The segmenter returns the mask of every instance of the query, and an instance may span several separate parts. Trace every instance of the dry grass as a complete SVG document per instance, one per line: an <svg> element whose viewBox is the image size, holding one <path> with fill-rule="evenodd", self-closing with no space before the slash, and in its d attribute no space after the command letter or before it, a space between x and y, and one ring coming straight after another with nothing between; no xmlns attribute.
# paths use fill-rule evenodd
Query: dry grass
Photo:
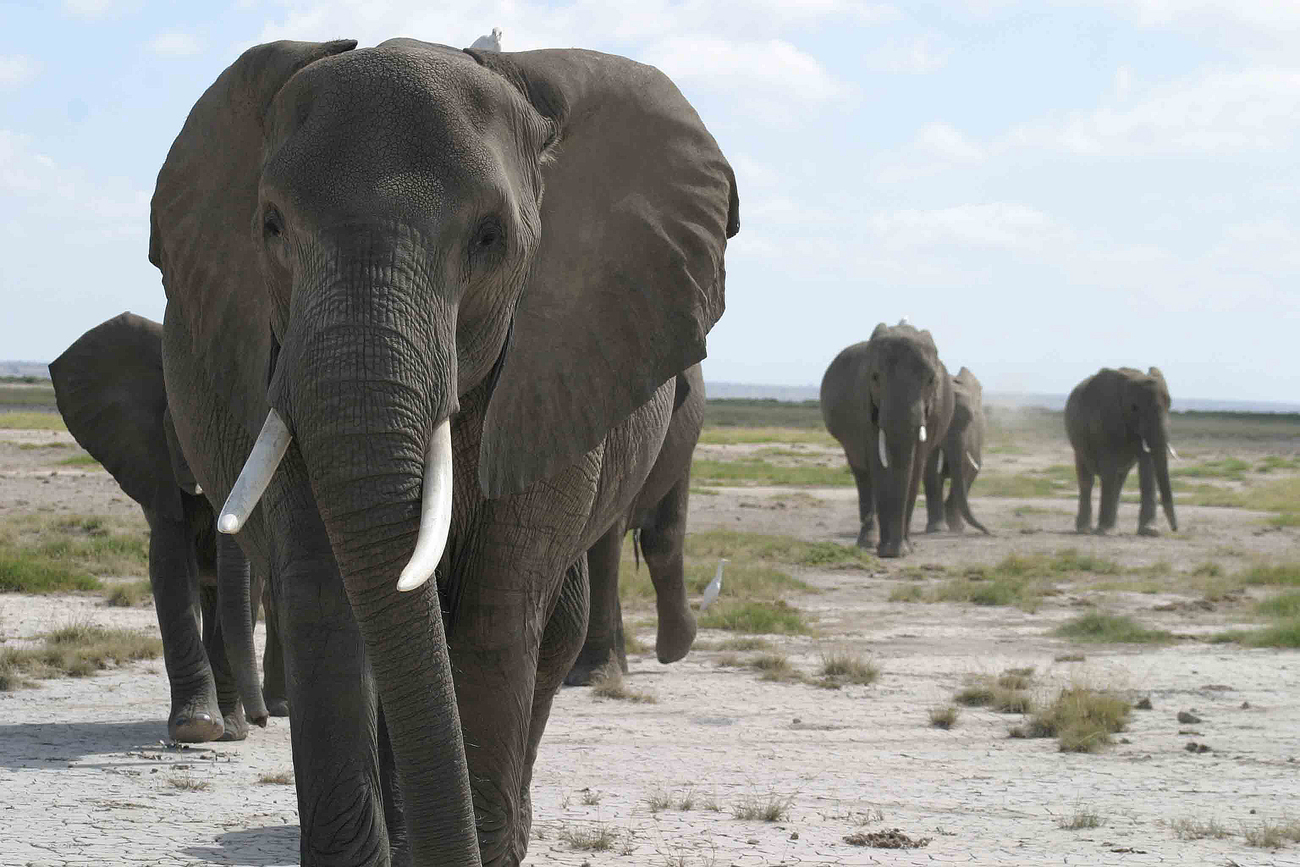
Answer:
<svg viewBox="0 0 1300 867"><path fill-rule="evenodd" d="M40 412L18 411L0 413L0 429L66 431L66 426L61 416L56 412Z"/></svg>
<svg viewBox="0 0 1300 867"><path fill-rule="evenodd" d="M1178 839L1186 841L1205 839L1224 839L1232 836L1232 832L1227 829L1224 825L1213 818L1203 820L1187 817L1173 820L1168 822L1168 826Z"/></svg>
<svg viewBox="0 0 1300 867"><path fill-rule="evenodd" d="M821 657L821 675L834 683L842 684L869 685L873 683L879 678L881 671L878 665L863 656L848 649L838 649L828 652L824 652Z"/></svg>
<svg viewBox="0 0 1300 867"><path fill-rule="evenodd" d="M618 842L620 834L605 823L597 823L589 826L567 826L561 829L558 834L559 839L575 850L593 852L602 852L612 850Z"/></svg>
<svg viewBox="0 0 1300 867"><path fill-rule="evenodd" d="M292 785L294 782L294 776L292 771L265 772L259 776L257 782L264 785Z"/></svg>
<svg viewBox="0 0 1300 867"><path fill-rule="evenodd" d="M956 704L971 707L984 707L1000 713L1029 713L1033 708L1033 699L1026 689L1032 684L1032 669L1014 669L997 676L982 674L967 676L967 685L954 694L953 700Z"/></svg>
<svg viewBox="0 0 1300 867"><path fill-rule="evenodd" d="M1131 709L1131 702L1112 691L1079 686L1063 688L1053 703L1034 714L1026 724L1012 729L1011 736L1032 738L1056 737L1061 752L1096 752L1113 741L1111 735L1126 728Z"/></svg>
<svg viewBox="0 0 1300 867"><path fill-rule="evenodd" d="M177 773L166 778L166 785L174 789L189 792L197 792L206 791L211 788L211 783L207 781L198 779L187 773Z"/></svg>
<svg viewBox="0 0 1300 867"><path fill-rule="evenodd" d="M939 729L948 730L954 727L960 715L960 710L953 705L931 707L928 712L929 721L931 726Z"/></svg>
<svg viewBox="0 0 1300 867"><path fill-rule="evenodd" d="M1065 830L1088 830L1097 828L1105 824L1105 820L1098 811L1082 806L1076 806L1072 812L1058 818L1057 826Z"/></svg>
<svg viewBox="0 0 1300 867"><path fill-rule="evenodd" d="M82 515L25 514L0 519L0 591L42 593L101 589L97 575L114 575L144 577L147 573L149 533L143 518L129 519Z"/></svg>
<svg viewBox="0 0 1300 867"><path fill-rule="evenodd" d="M765 795L753 794L745 796L733 806L732 814L735 818L743 820L752 820L768 822L776 822L787 818L793 799L789 797L779 795L774 792L769 792Z"/></svg>
<svg viewBox="0 0 1300 867"><path fill-rule="evenodd" d="M647 798L646 803L652 813L656 813L669 810L684 811L692 811L697 805L697 800L693 789L687 789L685 793L679 795L665 790L656 790ZM711 809L720 809L714 802ZM704 805L707 810L709 805Z"/></svg>
<svg viewBox="0 0 1300 867"><path fill-rule="evenodd" d="M797 682L803 680L803 675L791 665L787 656L778 652L769 652L758 655L749 661L749 667L760 673L760 680L775 682Z"/></svg>
<svg viewBox="0 0 1300 867"><path fill-rule="evenodd" d="M160 638L130 629L101 627L90 623L74 622L45 635L38 645L0 648L0 691L29 685L30 679L43 679L57 677L84 677L114 665L158 657L163 650Z"/></svg>
<svg viewBox="0 0 1300 867"><path fill-rule="evenodd" d="M625 681L619 664L616 659L612 659L592 677L592 694L597 697L649 704L656 703L657 699L653 694L629 688Z"/></svg>
<svg viewBox="0 0 1300 867"><path fill-rule="evenodd" d="M105 594L105 605L109 607L139 607L153 603L153 595L150 582L146 579L114 584Z"/></svg>
<svg viewBox="0 0 1300 867"><path fill-rule="evenodd" d="M1242 829L1242 837L1248 846L1259 848L1278 849L1290 843L1300 842L1300 820L1287 817L1277 821L1263 820L1255 825L1245 825Z"/></svg>

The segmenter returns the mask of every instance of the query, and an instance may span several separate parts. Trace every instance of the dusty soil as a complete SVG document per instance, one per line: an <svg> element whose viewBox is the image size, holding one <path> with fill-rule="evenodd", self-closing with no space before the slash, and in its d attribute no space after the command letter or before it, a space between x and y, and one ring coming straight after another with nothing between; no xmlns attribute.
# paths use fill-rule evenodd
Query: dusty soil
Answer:
<svg viewBox="0 0 1300 867"><path fill-rule="evenodd" d="M1274 851L1246 846L1241 831L1296 817L1300 775L1300 655L1187 640L1161 647L1079 645L1048 636L1051 627L1093 604L1181 634L1204 635L1248 620L1246 604L1198 604L1199 592L1179 592L1177 576L1159 593L1106 589L1076 581L1031 614L1016 608L888 602L891 588L916 579L905 567L994 564L1011 552L1057 552L1068 547L1114 560L1128 568L1166 560L1177 574L1211 560L1230 572L1256 560L1296 559L1298 530L1267 528L1260 513L1229 509L1180 507L1185 532L1149 540L1135 537L1136 505L1121 507L1121 533L1107 538L1075 536L1072 499L998 500L977 497L972 506L997 535L919 535L914 556L862 570L798 571L818 591L788 600L816 617L817 637L775 639L797 668L812 674L829 647L852 647L869 655L883 670L876 684L835 689L760 681L753 671L716 666L719 651L694 652L682 663L662 667L650 655L631 659L630 685L658 698L652 705L597 699L586 689L566 689L558 697L537 766L531 864L775 865L780 864L1300 864L1300 844ZM292 770L288 723L277 719L242 743L180 747L164 744L167 689L161 660L0 695L0 865L297 864L297 813L293 786L258 782L263 774ZM927 711L947 702L970 673L996 673L1013 666L1034 666L1040 696L1071 683L1117 688L1150 698L1152 710L1136 711L1122 741L1098 754L1061 754L1052 740L1008 740L1016 716L966 708L951 731L929 727ZM852 542L857 530L853 489L729 488L693 497L691 529L726 528ZM37 510L136 514L104 472L56 466L75 449L21 449L18 444L67 440L67 434L0 432L0 516ZM0 640L24 640L74 618L154 629L152 610L107 608L98 595L39 596L0 595ZM1231 837L1181 841L1169 823L1218 821ZM736 819L733 809L751 800L789 805L776 822ZM607 851L577 851L573 837L602 828L613 839ZM652 811L648 801L656 793L691 799L693 809ZM923 848L869 848L844 842L852 833L885 844L930 839ZM1101 826L1071 831L1061 826L1081 812L1096 813ZM1049 465L1062 459L1051 450L1016 456L1025 465ZM1202 722L1179 723L1180 711L1193 712ZM1188 741L1209 745L1209 752L1188 752ZM653 627L641 626L640 638L653 642Z"/></svg>

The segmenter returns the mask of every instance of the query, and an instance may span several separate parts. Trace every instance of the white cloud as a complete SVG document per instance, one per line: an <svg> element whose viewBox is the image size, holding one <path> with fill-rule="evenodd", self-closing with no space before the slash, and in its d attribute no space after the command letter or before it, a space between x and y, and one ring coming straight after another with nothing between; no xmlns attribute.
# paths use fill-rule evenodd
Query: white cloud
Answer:
<svg viewBox="0 0 1300 867"><path fill-rule="evenodd" d="M197 38L189 34L183 33L165 33L154 37L148 44L149 50L158 55L168 57L186 57L198 54L201 50L201 46Z"/></svg>
<svg viewBox="0 0 1300 867"><path fill-rule="evenodd" d="M935 44L935 39L925 36L893 40L879 48L869 50L864 53L864 61L868 69L880 72L906 74L927 74L941 69L946 63L948 54L947 50Z"/></svg>
<svg viewBox="0 0 1300 867"><path fill-rule="evenodd" d="M140 6L140 0L64 0L63 6L67 13L77 17L88 18L99 18L114 17L138 10Z"/></svg>
<svg viewBox="0 0 1300 867"><path fill-rule="evenodd" d="M39 70L39 64L30 57L22 55L0 56L0 90L16 88L33 79Z"/></svg>
<svg viewBox="0 0 1300 867"><path fill-rule="evenodd" d="M1051 237L1059 235L1061 231L1045 213L1028 205L1017 203L994 202L981 204L966 204L934 209L903 209L870 215L867 224L868 235L876 242L893 249L910 249L956 245L972 247L993 247L1013 249L1040 247Z"/></svg>
<svg viewBox="0 0 1300 867"><path fill-rule="evenodd" d="M1240 71L1220 71L1156 86L1119 104L1108 104L1088 113L1079 113L1063 121L1026 124L1012 130L1006 142L1013 146L1046 147L1086 155L1113 156L1155 155L1180 153L1231 154L1254 151L1278 151L1293 145L1300 125L1300 69L1255 69Z"/></svg>
<svg viewBox="0 0 1300 867"><path fill-rule="evenodd" d="M649 47L641 59L658 67L678 82L690 82L703 89L726 93L758 88L768 94L794 99L800 102L825 102L845 98L851 93L850 87L833 76L817 59L784 40L741 41L712 36L677 36L663 40Z"/></svg>
<svg viewBox="0 0 1300 867"><path fill-rule="evenodd" d="M917 134L916 141L918 148L936 157L953 162L976 162L983 158L984 154L982 148L972 142L959 130L949 124L942 122L932 122L924 125Z"/></svg>

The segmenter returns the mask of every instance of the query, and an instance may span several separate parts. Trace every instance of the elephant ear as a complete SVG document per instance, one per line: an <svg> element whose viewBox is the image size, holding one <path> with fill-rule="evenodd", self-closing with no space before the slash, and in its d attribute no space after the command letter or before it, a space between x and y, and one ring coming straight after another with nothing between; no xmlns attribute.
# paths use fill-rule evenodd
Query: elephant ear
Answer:
<svg viewBox="0 0 1300 867"><path fill-rule="evenodd" d="M163 423L167 405L162 366L162 325L128 312L113 318L88 331L49 365L60 413L76 441L103 465L129 497L147 509L175 520L182 517L180 490L174 475Z"/></svg>
<svg viewBox="0 0 1300 867"><path fill-rule="evenodd" d="M544 166L540 240L515 316L512 346L508 349L486 414L480 456L480 484L489 498L516 492L575 463L671 378L706 357L706 335L724 310L724 253L727 239L739 231L738 200L733 171L693 108L666 76L654 68L615 56L580 50L542 50L516 53L468 52L482 65L503 75L557 128L558 140Z"/></svg>
<svg viewBox="0 0 1300 867"><path fill-rule="evenodd" d="M263 156L265 114L273 98L294 74L314 61L355 48L355 39L321 43L281 41L251 47L223 72L193 106L159 173L151 205L149 259L162 273L164 288L170 303L183 299L169 315L180 315L196 341L207 335L234 333L239 341L261 340L265 332L254 325L236 329L220 329L202 319L231 306L231 299L264 292L253 234ZM224 346L222 352L237 355L251 351L249 346ZM241 309L230 312L246 321L251 310Z"/></svg>
<svg viewBox="0 0 1300 867"><path fill-rule="evenodd" d="M885 322L880 322L873 330L870 340L886 335L889 331L889 327Z"/></svg>

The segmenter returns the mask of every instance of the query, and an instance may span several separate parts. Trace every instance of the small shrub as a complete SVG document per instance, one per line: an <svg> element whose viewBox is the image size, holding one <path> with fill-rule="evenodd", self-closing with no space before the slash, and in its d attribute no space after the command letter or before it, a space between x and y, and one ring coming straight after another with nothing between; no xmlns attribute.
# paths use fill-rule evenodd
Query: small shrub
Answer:
<svg viewBox="0 0 1300 867"><path fill-rule="evenodd" d="M878 679L881 671L876 664L848 650L838 650L823 655L821 673L823 677L858 685L870 685Z"/></svg>
<svg viewBox="0 0 1300 867"><path fill-rule="evenodd" d="M968 677L969 684L954 694L953 700L956 704L972 707L985 707L1000 713L1029 713L1033 707L1032 698L1023 688L1003 685L1002 680L1005 676L998 678L986 675ZM1020 682L1022 676L1013 676L1011 682Z"/></svg>
<svg viewBox="0 0 1300 867"><path fill-rule="evenodd" d="M791 798L780 796L773 792L763 795L752 794L744 797L733 807L733 816L738 819L745 820L755 820L767 822L777 822L787 817L789 809L793 803Z"/></svg>
<svg viewBox="0 0 1300 867"><path fill-rule="evenodd" d="M933 727L945 730L951 729L956 723L959 717L960 712L958 708L952 705L938 706L930 708L928 713L930 725Z"/></svg>
<svg viewBox="0 0 1300 867"><path fill-rule="evenodd" d="M1012 737L1057 737L1060 752L1094 752L1111 742L1111 734L1124 730L1131 710L1130 702L1113 693L1084 687L1070 687L1062 690L1054 702L1033 715L1025 725L1013 730Z"/></svg>
<svg viewBox="0 0 1300 867"><path fill-rule="evenodd" d="M603 796L599 791L588 788L582 791L582 796L581 801L583 805L590 806L595 806L599 804Z"/></svg>

